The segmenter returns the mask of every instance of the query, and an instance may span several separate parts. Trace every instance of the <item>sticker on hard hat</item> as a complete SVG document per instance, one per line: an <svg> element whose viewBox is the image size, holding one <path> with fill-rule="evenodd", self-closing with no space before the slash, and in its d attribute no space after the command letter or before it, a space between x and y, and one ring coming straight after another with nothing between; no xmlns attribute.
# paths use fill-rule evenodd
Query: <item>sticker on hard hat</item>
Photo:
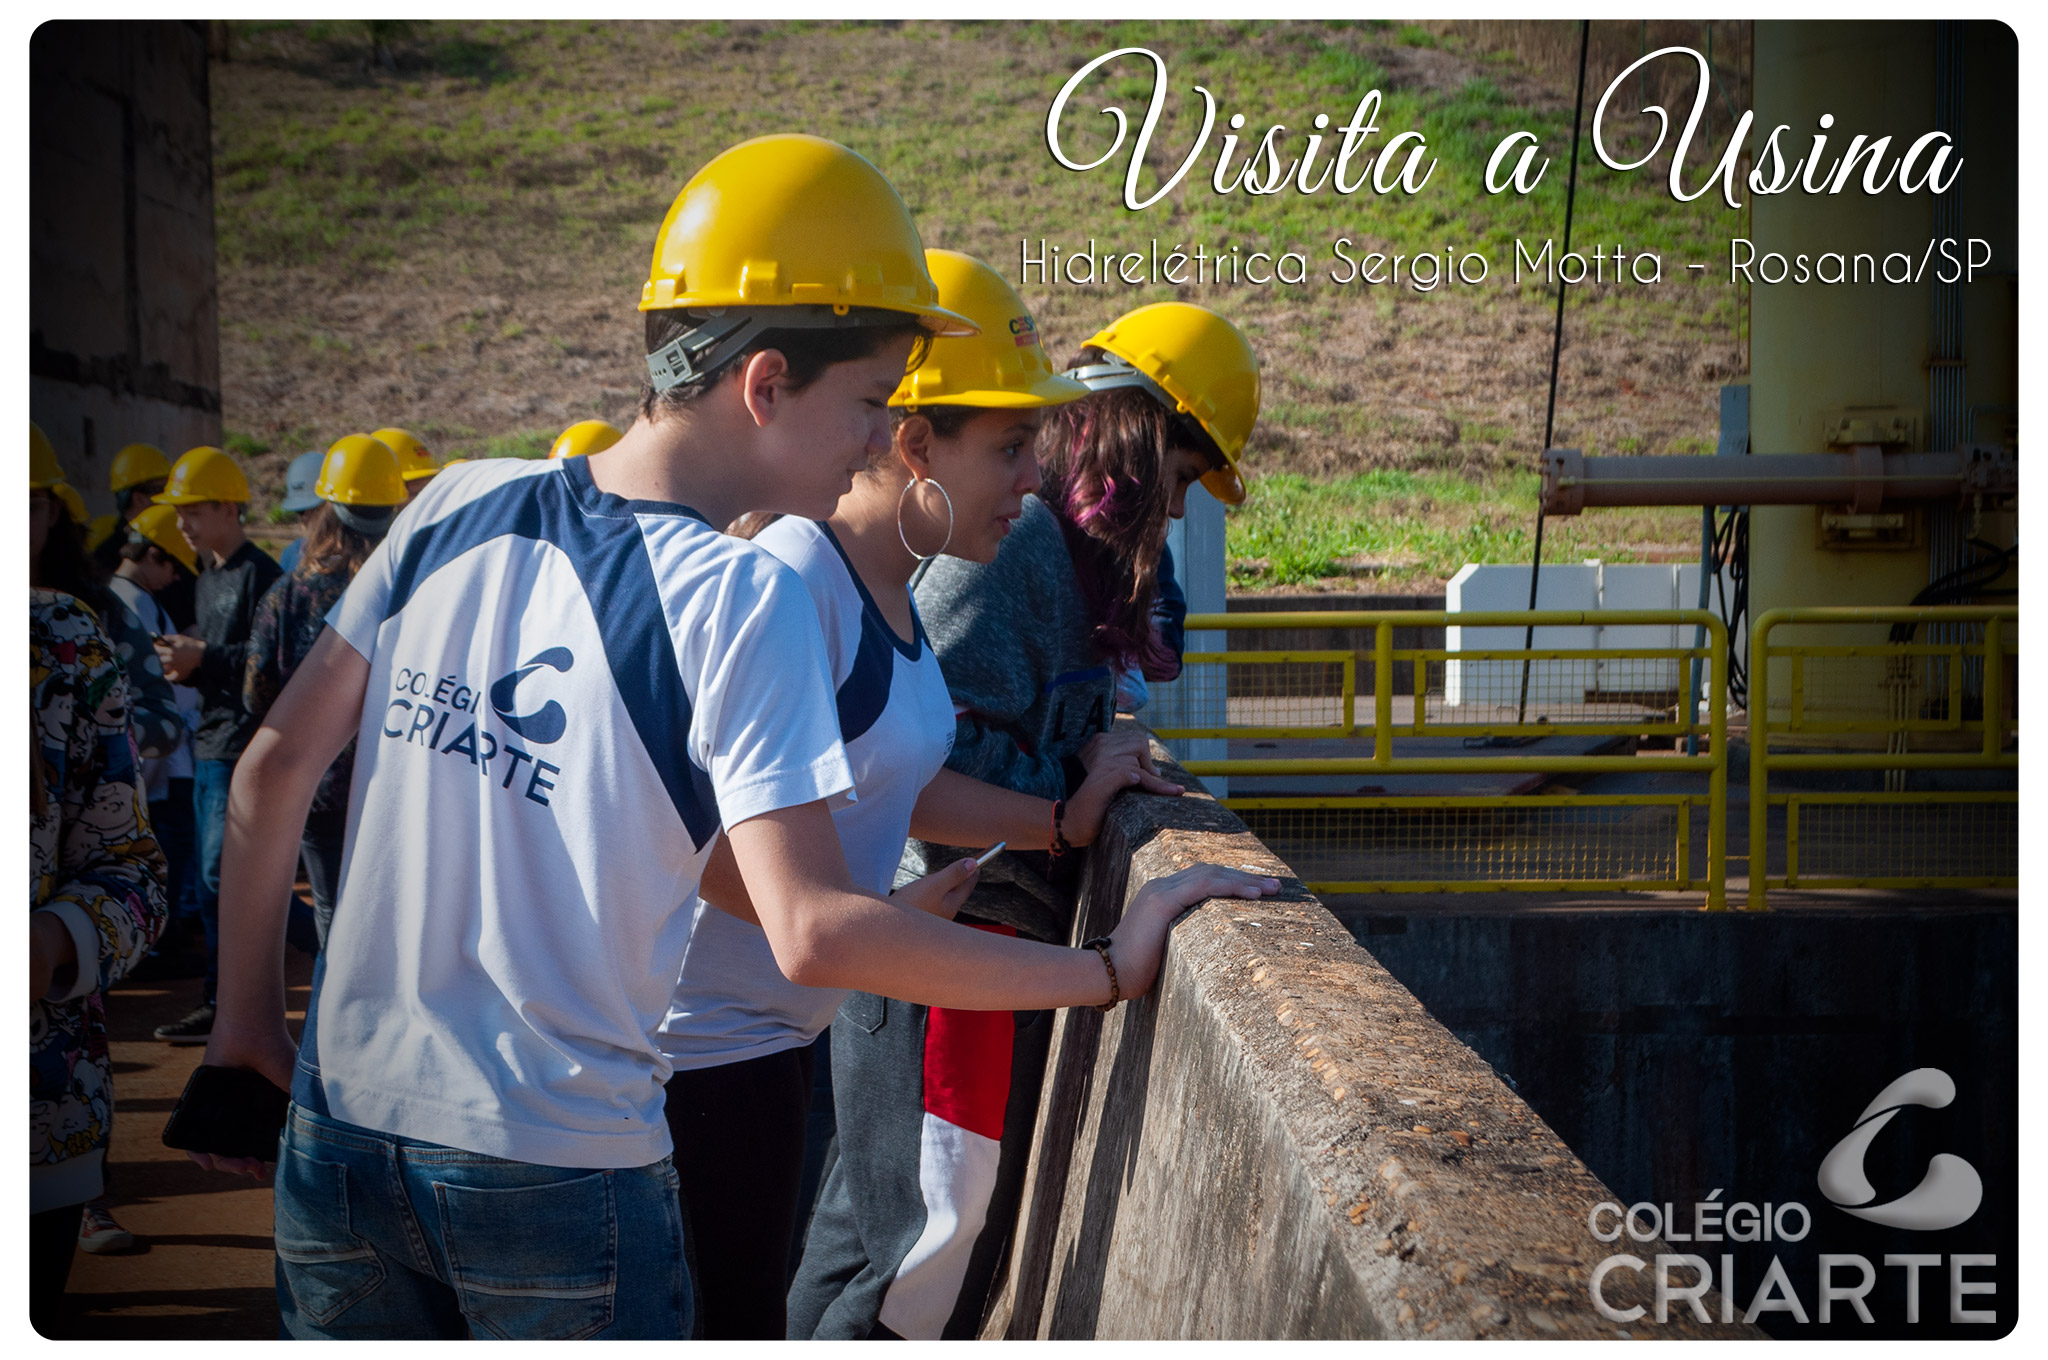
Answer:
<svg viewBox="0 0 2048 1360"><path fill-rule="evenodd" d="M1028 347L1038 343L1038 335L1033 318L1029 314L1010 319L1009 328L1014 338L1015 345L1019 347Z"/></svg>

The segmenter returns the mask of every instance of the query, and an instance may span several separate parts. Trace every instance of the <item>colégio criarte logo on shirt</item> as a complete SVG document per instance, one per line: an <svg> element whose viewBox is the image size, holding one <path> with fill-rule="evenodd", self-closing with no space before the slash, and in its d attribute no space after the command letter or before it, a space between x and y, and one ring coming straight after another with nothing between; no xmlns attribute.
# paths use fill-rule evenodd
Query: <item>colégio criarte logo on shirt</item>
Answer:
<svg viewBox="0 0 2048 1360"><path fill-rule="evenodd" d="M489 699L494 713L511 731L537 744L551 744L560 739L566 729L566 714L559 702L549 698L540 710L524 715L515 714L516 691L521 681L543 667L566 673L574 664L573 652L564 647L554 647L541 652L524 665L493 683L489 691Z"/></svg>
<svg viewBox="0 0 2048 1360"><path fill-rule="evenodd" d="M456 674L439 675L402 666L394 671L394 696L387 704L381 727L383 738L419 745L436 754L465 757L484 779L497 778L499 788L509 790L525 765L524 798L549 807L547 793L557 787L550 777L562 774L561 768L514 743L514 737L534 745L550 745L562 739L570 722L561 702L548 697L536 708L522 714L521 685L538 672L567 673L576 663L570 648L547 648L482 689L468 685ZM479 698L487 699L491 715L511 734L503 738L486 727L478 707ZM495 777L492 761L502 759Z"/></svg>

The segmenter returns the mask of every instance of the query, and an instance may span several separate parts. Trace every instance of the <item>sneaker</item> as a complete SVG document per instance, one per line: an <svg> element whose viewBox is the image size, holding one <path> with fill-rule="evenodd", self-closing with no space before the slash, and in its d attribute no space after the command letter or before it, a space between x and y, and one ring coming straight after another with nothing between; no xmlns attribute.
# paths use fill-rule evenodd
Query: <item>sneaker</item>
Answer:
<svg viewBox="0 0 2048 1360"><path fill-rule="evenodd" d="M155 1038L177 1045L202 1044L209 1040L216 1007L209 1003L200 1006L180 1020L157 1027L153 1032Z"/></svg>
<svg viewBox="0 0 2048 1360"><path fill-rule="evenodd" d="M100 1254L124 1251L137 1245L135 1235L121 1226L112 1215L105 1199L101 1197L88 1202L83 1207L78 1248L89 1253Z"/></svg>

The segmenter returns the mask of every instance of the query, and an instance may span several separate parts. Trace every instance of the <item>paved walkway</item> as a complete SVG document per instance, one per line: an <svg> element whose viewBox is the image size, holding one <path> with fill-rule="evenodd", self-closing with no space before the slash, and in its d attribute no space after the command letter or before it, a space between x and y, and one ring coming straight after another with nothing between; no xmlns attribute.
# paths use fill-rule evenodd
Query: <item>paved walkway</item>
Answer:
<svg viewBox="0 0 2048 1360"><path fill-rule="evenodd" d="M117 1219L139 1238L135 1249L118 1255L77 1254L67 1290L71 1308L64 1334L79 1338L275 1339L279 1330L273 1280L271 1192L268 1183L206 1171L160 1142L163 1125L204 1051L200 1046L171 1047L150 1037L154 1026L182 1017L199 1002L201 983L194 979L116 987L107 997L117 1105L107 1188ZM287 968L295 1032L305 1004L313 965L309 957L288 949Z"/></svg>

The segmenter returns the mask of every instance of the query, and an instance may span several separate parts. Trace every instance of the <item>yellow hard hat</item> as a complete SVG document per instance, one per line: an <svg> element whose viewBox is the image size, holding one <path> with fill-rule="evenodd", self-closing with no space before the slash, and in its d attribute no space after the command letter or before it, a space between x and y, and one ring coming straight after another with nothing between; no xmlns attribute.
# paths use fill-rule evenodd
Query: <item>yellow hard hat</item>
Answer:
<svg viewBox="0 0 2048 1360"><path fill-rule="evenodd" d="M761 328L847 324L847 308L872 308L912 315L937 335L970 335L976 329L969 319L940 306L914 222L896 190L869 161L845 146L813 135L775 134L739 143L716 156L693 176L676 197L660 229L639 309L730 309L648 358L656 391L695 380L739 353ZM756 308L782 311L771 319L749 315Z"/></svg>
<svg viewBox="0 0 2048 1360"><path fill-rule="evenodd" d="M616 444L624 437L623 433L605 421L593 419L575 423L563 430L551 448L547 458L554 460L578 457L600 452Z"/></svg>
<svg viewBox="0 0 2048 1360"><path fill-rule="evenodd" d="M132 443L120 449L113 458L110 468L109 489L117 495L133 486L155 480L168 478L172 469L171 461L161 449L148 443Z"/></svg>
<svg viewBox="0 0 2048 1360"><path fill-rule="evenodd" d="M942 304L969 317L980 328L977 336L936 340L925 362L906 376L889 403L894 406L950 405L1008 409L1034 408L1060 404L1088 395L1088 387L1056 373L1045 353L1032 316L1016 291L990 265L956 251L933 249L924 254Z"/></svg>
<svg viewBox="0 0 2048 1360"><path fill-rule="evenodd" d="M433 476L441 470L440 465L418 439L408 431L393 426L373 431L370 437L384 443L397 458L403 479L411 481Z"/></svg>
<svg viewBox="0 0 2048 1360"><path fill-rule="evenodd" d="M199 446L187 451L171 468L166 490L153 498L157 504L174 506L214 501L246 503L251 499L248 482L238 463L221 449L213 446Z"/></svg>
<svg viewBox="0 0 2048 1360"><path fill-rule="evenodd" d="M398 506L407 501L405 481L397 455L381 439L363 434L350 434L336 441L329 449L313 492L323 500L348 506Z"/></svg>
<svg viewBox="0 0 2048 1360"><path fill-rule="evenodd" d="M97 552L101 545L108 541L121 526L118 516L112 513L107 513L93 518L87 527L85 546L88 552ZM162 508L152 506L151 509Z"/></svg>
<svg viewBox="0 0 2048 1360"><path fill-rule="evenodd" d="M69 483L60 481L50 488L51 492L65 508L73 522L82 526L88 523L89 517L82 495Z"/></svg>
<svg viewBox="0 0 2048 1360"><path fill-rule="evenodd" d="M51 442L37 423L31 421L31 448L30 489L48 489L63 481L64 473Z"/></svg>
<svg viewBox="0 0 2048 1360"><path fill-rule="evenodd" d="M1145 387L1171 409L1193 416L1221 450L1227 465L1204 474L1202 485L1227 505L1241 503L1247 494L1237 465L1261 406L1257 357L1240 331L1231 322L1207 308L1183 302L1163 302L1141 307L1112 323L1085 342L1115 359L1070 370L1068 374L1094 390L1134 386Z"/></svg>
<svg viewBox="0 0 2048 1360"><path fill-rule="evenodd" d="M152 505L133 518L128 525L130 540L148 542L174 558L196 575L200 570L197 555L178 528L175 509L168 505Z"/></svg>

